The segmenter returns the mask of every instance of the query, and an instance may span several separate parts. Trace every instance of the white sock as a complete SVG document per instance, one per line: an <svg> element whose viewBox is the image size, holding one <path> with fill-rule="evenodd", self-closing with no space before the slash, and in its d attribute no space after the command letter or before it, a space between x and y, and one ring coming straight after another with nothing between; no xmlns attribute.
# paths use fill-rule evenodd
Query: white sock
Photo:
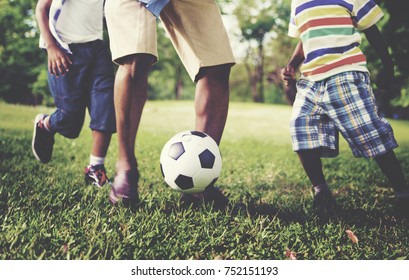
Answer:
<svg viewBox="0 0 409 280"><path fill-rule="evenodd" d="M95 156L91 154L90 157L90 165L93 166L104 164L105 157L101 157Z"/></svg>
<svg viewBox="0 0 409 280"><path fill-rule="evenodd" d="M43 126L45 129L46 130L49 132L50 132L50 129L48 125L47 124L46 119L48 116L42 120L43 124Z"/></svg>
<svg viewBox="0 0 409 280"><path fill-rule="evenodd" d="M314 187L315 193L316 194L317 194L322 191L325 190L329 190L329 188L327 184L322 184Z"/></svg>

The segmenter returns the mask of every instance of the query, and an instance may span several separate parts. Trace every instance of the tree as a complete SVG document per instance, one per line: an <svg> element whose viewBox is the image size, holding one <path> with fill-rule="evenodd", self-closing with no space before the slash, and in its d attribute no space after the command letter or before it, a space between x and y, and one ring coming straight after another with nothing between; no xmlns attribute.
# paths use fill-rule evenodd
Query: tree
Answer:
<svg viewBox="0 0 409 280"><path fill-rule="evenodd" d="M33 103L32 85L37 79L44 64L44 58L38 46L38 34L34 14L34 8L36 1L32 0L0 0L0 97L8 102L19 103Z"/></svg>
<svg viewBox="0 0 409 280"><path fill-rule="evenodd" d="M248 44L247 52L245 58L245 63L251 87L253 101L258 102L264 102L265 63L265 43L276 37L281 34L286 25L287 17L289 17L289 7L287 11L281 7L287 4L288 0L279 0L275 1L263 0L250 0L248 1L236 1L233 13L237 18L241 32L242 41Z"/></svg>
<svg viewBox="0 0 409 280"><path fill-rule="evenodd" d="M392 55L396 65L396 72L397 74L396 85L399 97L394 99L390 104L383 104L387 108L386 112L389 117L397 116L397 117L409 119L409 38L409 18L404 8L403 10L401 1L376 1L382 6L387 14L386 20L383 21L382 28L382 32L388 45L390 46Z"/></svg>
<svg viewBox="0 0 409 280"><path fill-rule="evenodd" d="M191 83L190 79L170 40L160 22L160 20L157 29L158 41L158 45L159 61L154 65L149 78L149 99L173 99L180 100L194 97L192 95L187 93L186 90Z"/></svg>

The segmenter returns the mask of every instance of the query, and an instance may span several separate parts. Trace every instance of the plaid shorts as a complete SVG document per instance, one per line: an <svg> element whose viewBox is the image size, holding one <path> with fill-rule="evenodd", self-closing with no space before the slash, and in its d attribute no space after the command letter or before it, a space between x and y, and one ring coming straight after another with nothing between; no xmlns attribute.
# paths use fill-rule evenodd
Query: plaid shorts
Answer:
<svg viewBox="0 0 409 280"><path fill-rule="evenodd" d="M346 139L355 157L374 157L392 150L398 146L393 134L392 128L386 119L379 116L368 73L354 71L337 74L321 81L315 82L304 79L300 79L297 84L297 95L294 104L290 124L290 130L294 152L303 150L320 149L323 157L334 157L338 155L338 131Z"/></svg>

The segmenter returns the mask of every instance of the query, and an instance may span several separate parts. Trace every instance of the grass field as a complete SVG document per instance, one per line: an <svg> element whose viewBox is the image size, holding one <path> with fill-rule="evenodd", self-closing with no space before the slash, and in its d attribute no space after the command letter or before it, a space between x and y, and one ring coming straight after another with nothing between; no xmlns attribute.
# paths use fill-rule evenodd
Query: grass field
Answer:
<svg viewBox="0 0 409 280"><path fill-rule="evenodd" d="M232 103L221 147L223 158L223 169L218 184L233 202L243 202L247 207L238 213L212 211L208 206L197 210L176 210L179 195L164 184L159 167L159 157L162 146L176 132L194 128L193 102L166 102L147 102L137 141L137 152L141 175L140 188L141 206L135 210L111 206L107 199L109 188L99 189L84 185L82 172L89 159L91 134L86 123L79 138L72 141L57 135L52 162L46 165L36 162L31 151L32 121L38 112L52 112L51 108L17 106L0 103L0 259L171 259L250 259L259 260L286 259L289 252L294 253L297 259L375 260L398 259L409 259L409 221L394 217L392 202L393 191L373 160L355 159L342 139L340 157L323 160L326 176L341 208L338 216L329 220L322 220L311 214L312 193L311 187L291 146L288 125L291 108L286 106ZM396 151L407 178L409 173L409 121L391 121L400 146ZM112 141L106 163L108 174L113 178L117 149L116 134ZM345 231L350 229L360 241L353 243Z"/></svg>

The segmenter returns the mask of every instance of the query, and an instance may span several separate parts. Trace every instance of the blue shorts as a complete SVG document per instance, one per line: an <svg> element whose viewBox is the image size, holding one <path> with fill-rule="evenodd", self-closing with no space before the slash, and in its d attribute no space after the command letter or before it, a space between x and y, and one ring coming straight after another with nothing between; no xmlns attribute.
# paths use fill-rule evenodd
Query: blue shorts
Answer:
<svg viewBox="0 0 409 280"><path fill-rule="evenodd" d="M348 143L355 157L374 157L392 150L398 146L393 134L393 130L387 120L379 116L368 74L364 72L357 72L351 71L338 74L321 81L315 82L304 79L300 79L297 84L297 95L294 104L290 124L290 131L292 140L293 150L297 152L303 150L320 149L323 157L333 157L338 155L338 130Z"/></svg>
<svg viewBox="0 0 409 280"><path fill-rule="evenodd" d="M69 138L76 138L80 134L84 121L87 107L90 115L90 123L89 127L94 130L112 133L116 132L114 103L113 100L114 70L108 45L104 41L98 40L87 43L75 44L70 44L70 48L73 53L70 58L72 62L69 70L64 76L56 77L49 74L48 77L49 87L57 109L50 117L50 123L51 131L62 135Z"/></svg>

